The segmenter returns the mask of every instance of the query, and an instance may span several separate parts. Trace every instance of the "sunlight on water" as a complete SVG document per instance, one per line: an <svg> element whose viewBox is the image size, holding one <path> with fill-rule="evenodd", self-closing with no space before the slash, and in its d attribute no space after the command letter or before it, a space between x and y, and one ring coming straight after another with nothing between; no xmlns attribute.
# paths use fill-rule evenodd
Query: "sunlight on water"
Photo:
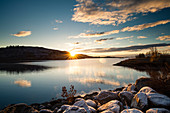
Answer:
<svg viewBox="0 0 170 113"><path fill-rule="evenodd" d="M70 87L70 85L74 85L76 90L78 94L87 93L94 91L98 91L98 88L101 88L103 90L112 89L123 86L127 85L130 83L134 83L136 79L142 76L147 76L146 73L127 68L112 65L124 59L112 58L95 58L97 59L66 60L51 61L37 62L28 62L23 64L52 67L53 68L44 68L40 70L39 69L35 70L27 68L27 70L23 71L17 69L17 74L14 69L9 74L9 71L4 69L5 70L0 70L0 88L1 92L0 97L0 106L8 105L9 104L22 102L23 103L28 103L49 101L51 98L55 97L60 98L62 86Z"/></svg>

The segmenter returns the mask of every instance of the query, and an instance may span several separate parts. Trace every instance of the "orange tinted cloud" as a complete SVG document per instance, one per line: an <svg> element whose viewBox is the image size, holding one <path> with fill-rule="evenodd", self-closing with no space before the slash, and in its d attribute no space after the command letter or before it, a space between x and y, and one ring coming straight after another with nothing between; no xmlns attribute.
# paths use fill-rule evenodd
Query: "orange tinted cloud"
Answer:
<svg viewBox="0 0 170 113"><path fill-rule="evenodd" d="M166 35L164 36L160 36L157 38L156 39L158 40L162 40L163 42L163 40L168 41L170 41L170 35Z"/></svg>
<svg viewBox="0 0 170 113"><path fill-rule="evenodd" d="M15 34L11 34L14 36L19 37L23 37L31 35L31 31L21 31Z"/></svg>

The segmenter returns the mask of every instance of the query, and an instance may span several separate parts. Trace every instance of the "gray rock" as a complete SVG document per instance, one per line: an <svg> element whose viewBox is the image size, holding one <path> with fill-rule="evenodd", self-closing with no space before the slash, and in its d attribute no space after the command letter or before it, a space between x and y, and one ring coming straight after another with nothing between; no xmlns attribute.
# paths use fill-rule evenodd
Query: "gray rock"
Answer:
<svg viewBox="0 0 170 113"><path fill-rule="evenodd" d="M164 108L151 108L147 110L146 113L170 113L170 111Z"/></svg>
<svg viewBox="0 0 170 113"><path fill-rule="evenodd" d="M165 108L170 107L170 98L162 94L156 93L147 93L148 98L151 103L150 105L154 107L164 107Z"/></svg>
<svg viewBox="0 0 170 113"><path fill-rule="evenodd" d="M136 93L135 88L135 84L130 84L129 86L128 84L127 91L128 91L132 93Z"/></svg>
<svg viewBox="0 0 170 113"><path fill-rule="evenodd" d="M93 101L89 99L85 101L87 104L87 105L92 107L95 108L97 107L97 104Z"/></svg>
<svg viewBox="0 0 170 113"><path fill-rule="evenodd" d="M144 113L142 111L134 108L132 109L126 109L120 112L123 113Z"/></svg>
<svg viewBox="0 0 170 113"><path fill-rule="evenodd" d="M146 94L149 93L156 93L156 91L151 88L147 86L143 87L138 91L141 92L142 92Z"/></svg>
<svg viewBox="0 0 170 113"><path fill-rule="evenodd" d="M121 91L123 92L120 92L118 96L120 97L121 102L125 105L126 105L130 106L132 98L133 98L133 94L131 92L125 91Z"/></svg>
<svg viewBox="0 0 170 113"><path fill-rule="evenodd" d="M123 104L119 101L117 100L113 100L109 102L105 104L104 104L98 108L98 110L99 112L107 110L109 110L113 112L118 113L123 109Z"/></svg>
<svg viewBox="0 0 170 113"><path fill-rule="evenodd" d="M62 105L60 109L59 108L57 112L59 113L62 112L71 106L69 105Z"/></svg>
<svg viewBox="0 0 170 113"><path fill-rule="evenodd" d="M75 102L77 101L84 100L83 98L77 98L76 97Z"/></svg>
<svg viewBox="0 0 170 113"><path fill-rule="evenodd" d="M42 109L38 112L43 113L52 113L54 112L48 109Z"/></svg>
<svg viewBox="0 0 170 113"><path fill-rule="evenodd" d="M87 113L85 109L77 106L70 106L62 113Z"/></svg>
<svg viewBox="0 0 170 113"><path fill-rule="evenodd" d="M86 100L81 100L76 102L72 105L76 106L81 107L85 109L87 113L92 113L94 109L91 108L93 107L86 105L88 104L84 101Z"/></svg>
<svg viewBox="0 0 170 113"><path fill-rule="evenodd" d="M102 113L115 113L113 111L109 110L105 110L105 111L100 112Z"/></svg>
<svg viewBox="0 0 170 113"><path fill-rule="evenodd" d="M112 100L118 100L118 96L117 92L103 91L102 91L95 97L96 101L97 99L100 104L104 104Z"/></svg>
<svg viewBox="0 0 170 113"><path fill-rule="evenodd" d="M133 98L131 103L131 107L132 107L142 110L146 109L148 105L148 101L147 96L145 93L140 92L136 94Z"/></svg>

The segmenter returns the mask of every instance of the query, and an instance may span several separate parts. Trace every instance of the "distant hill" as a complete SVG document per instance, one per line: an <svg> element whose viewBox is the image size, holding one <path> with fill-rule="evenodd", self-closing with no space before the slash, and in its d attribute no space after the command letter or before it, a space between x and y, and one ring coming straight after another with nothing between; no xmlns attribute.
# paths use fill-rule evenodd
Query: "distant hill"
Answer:
<svg viewBox="0 0 170 113"><path fill-rule="evenodd" d="M83 54L78 54L74 57L71 57L69 52L65 51L64 51L49 49L41 47L22 46L11 46L4 48L0 48L0 62L18 62L29 61L46 60L59 60L76 59L89 58L91 57Z"/></svg>

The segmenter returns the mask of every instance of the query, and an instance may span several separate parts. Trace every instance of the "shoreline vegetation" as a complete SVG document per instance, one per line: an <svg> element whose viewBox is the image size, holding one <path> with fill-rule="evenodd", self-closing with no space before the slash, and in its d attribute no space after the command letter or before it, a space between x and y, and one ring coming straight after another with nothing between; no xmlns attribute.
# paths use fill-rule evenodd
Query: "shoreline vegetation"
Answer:
<svg viewBox="0 0 170 113"><path fill-rule="evenodd" d="M126 87L122 87L105 91L99 88L100 91L96 92L93 92L89 94L85 94L85 96L79 95L75 96L75 92L73 94L72 91L76 91L73 86L70 88L70 92L71 96L62 96L66 98L61 99L57 99L53 98L53 99L47 102L41 103L35 103L28 105L23 103L13 104L9 105L0 111L0 113L64 113L72 113L70 112L79 113L129 113L127 112L134 113L170 113L170 75L169 71L170 67L170 55L167 53L160 53L157 49L153 47L148 53L144 54L140 54L135 58L122 61L113 65L118 66L122 66L135 69L141 71L145 71L151 77L147 78L142 77L136 80L135 84L130 84ZM67 94L66 88L62 91Z"/></svg>

